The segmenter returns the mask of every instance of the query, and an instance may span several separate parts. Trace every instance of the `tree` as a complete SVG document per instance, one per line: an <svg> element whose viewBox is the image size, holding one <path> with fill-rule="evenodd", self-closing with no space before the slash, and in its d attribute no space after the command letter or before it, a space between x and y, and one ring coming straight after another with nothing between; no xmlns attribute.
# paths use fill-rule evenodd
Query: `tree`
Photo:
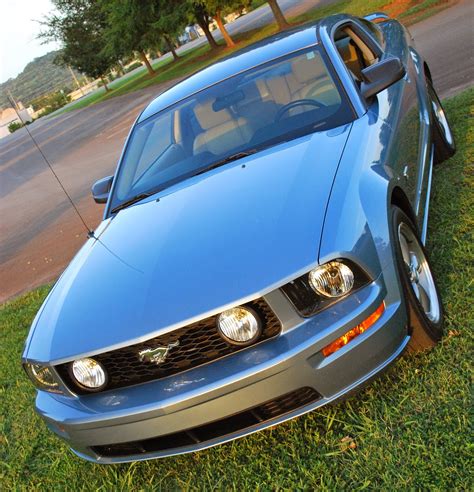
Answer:
<svg viewBox="0 0 474 492"><path fill-rule="evenodd" d="M195 22L200 26L204 33L212 50L218 48L218 44L212 35L209 28L209 24L211 17L204 4L205 3L198 0L187 0L186 4L188 8L188 17L190 21Z"/></svg>
<svg viewBox="0 0 474 492"><path fill-rule="evenodd" d="M150 49L159 44L161 34L154 28L153 24L158 20L159 2L155 1L127 0L101 0L97 3L101 5L107 17L107 25L105 33L106 40L106 44L103 50L105 53L114 54L119 58L130 55L131 53L136 52L151 76L155 73L147 57L145 52Z"/></svg>
<svg viewBox="0 0 474 492"><path fill-rule="evenodd" d="M286 20L281 9L277 2L277 0L268 0L268 3L276 20L280 30L281 30L285 29L289 27L289 23Z"/></svg>
<svg viewBox="0 0 474 492"><path fill-rule="evenodd" d="M102 49L105 43L106 18L99 5L93 0L52 0L57 12L45 17L41 23L44 29L40 33L38 37L47 42L53 40L60 41L64 48L55 59L55 63L62 65L68 65L94 79L101 78L104 83L104 88L109 90L103 78L118 59L110 54L104 53Z"/></svg>
<svg viewBox="0 0 474 492"><path fill-rule="evenodd" d="M212 48L218 47L209 30L208 24L211 17L215 19L219 29L228 47L234 47L235 43L229 34L224 23L223 18L226 14L239 9L239 10L248 5L249 0L188 0L194 9L194 15L198 23L205 33ZM204 14L202 20L205 24L206 30L195 13L198 13Z"/></svg>
<svg viewBox="0 0 474 492"><path fill-rule="evenodd" d="M59 109L71 101L71 97L66 94L70 89L65 87L65 90L59 90L48 94L37 99L32 102L33 109L37 111L44 108L42 115L50 113Z"/></svg>
<svg viewBox="0 0 474 492"><path fill-rule="evenodd" d="M167 48L172 54L175 61L179 58L176 52L174 44L174 39L180 35L184 30L187 24L188 18L188 9L186 2L165 0L158 0L154 2L156 3L155 9L156 18L152 25L155 35L161 37L165 43Z"/></svg>
<svg viewBox="0 0 474 492"><path fill-rule="evenodd" d="M235 43L232 39L225 27L222 17L223 8L225 8L230 2L219 0L212 0L208 3L214 4L213 13L214 11L214 17L217 23L219 29L226 43L227 47L234 47Z"/></svg>

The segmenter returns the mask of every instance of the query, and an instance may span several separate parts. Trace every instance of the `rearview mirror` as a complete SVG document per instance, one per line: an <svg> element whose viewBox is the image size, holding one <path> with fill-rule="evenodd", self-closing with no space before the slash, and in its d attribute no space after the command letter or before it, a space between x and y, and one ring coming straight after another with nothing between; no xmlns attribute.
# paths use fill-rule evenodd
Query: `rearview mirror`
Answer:
<svg viewBox="0 0 474 492"><path fill-rule="evenodd" d="M106 203L109 195L113 179L113 176L108 176L97 181L93 184L92 189L92 193L95 203Z"/></svg>
<svg viewBox="0 0 474 492"><path fill-rule="evenodd" d="M369 98L377 94L401 79L406 74L405 69L399 58L395 57L389 57L370 66L362 70L363 81L361 87L362 94L365 98Z"/></svg>

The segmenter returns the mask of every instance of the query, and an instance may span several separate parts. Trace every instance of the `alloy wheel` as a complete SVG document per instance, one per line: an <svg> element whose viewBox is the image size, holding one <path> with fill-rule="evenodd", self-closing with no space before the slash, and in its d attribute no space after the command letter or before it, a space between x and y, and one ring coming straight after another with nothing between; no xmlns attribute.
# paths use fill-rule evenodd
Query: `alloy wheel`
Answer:
<svg viewBox="0 0 474 492"><path fill-rule="evenodd" d="M454 144L454 139L447 119L443 108L437 96L434 92L434 90L431 90L431 102L433 113L442 132L447 144L451 146L455 145Z"/></svg>
<svg viewBox="0 0 474 492"><path fill-rule="evenodd" d="M438 322L440 318L440 303L435 285L434 279L429 265L422 247L416 235L408 225L402 222L398 228L398 238L404 262L407 272L411 287L423 310L428 319L434 323Z"/></svg>

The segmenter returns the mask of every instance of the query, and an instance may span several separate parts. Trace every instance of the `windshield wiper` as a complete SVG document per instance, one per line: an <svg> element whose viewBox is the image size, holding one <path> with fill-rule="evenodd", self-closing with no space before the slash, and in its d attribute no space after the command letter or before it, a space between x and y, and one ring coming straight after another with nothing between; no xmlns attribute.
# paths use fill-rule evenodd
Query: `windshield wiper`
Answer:
<svg viewBox="0 0 474 492"><path fill-rule="evenodd" d="M246 151L238 152L222 159L214 162L207 166L198 170L198 171L192 175L195 176L202 174L218 167L225 164L251 155L257 153L259 149L251 149Z"/></svg>
<svg viewBox="0 0 474 492"><path fill-rule="evenodd" d="M220 160L216 161L192 174L192 177L206 172L225 164L242 158L256 153L259 149L254 148L247 151L238 152ZM112 209L110 213L115 213L156 193L161 190L165 188L165 185L149 192L141 193L129 199Z"/></svg>
<svg viewBox="0 0 474 492"><path fill-rule="evenodd" d="M111 210L111 213L115 213L121 210L150 196L158 192L156 190L148 192L139 194L122 203Z"/></svg>

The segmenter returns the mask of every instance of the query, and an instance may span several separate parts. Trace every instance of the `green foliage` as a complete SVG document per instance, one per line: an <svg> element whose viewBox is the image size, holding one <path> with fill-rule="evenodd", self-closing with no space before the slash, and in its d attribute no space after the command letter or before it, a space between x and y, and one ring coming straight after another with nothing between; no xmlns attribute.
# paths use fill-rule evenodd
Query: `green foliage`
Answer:
<svg viewBox="0 0 474 492"><path fill-rule="evenodd" d="M130 55L134 52L142 53L156 46L160 43L162 33L153 26L159 22L160 10L160 2L153 1L129 0L101 0L100 4L106 16L107 22L105 33L105 47L103 51L119 58Z"/></svg>
<svg viewBox="0 0 474 492"><path fill-rule="evenodd" d="M170 39L175 38L183 32L188 22L188 5L182 1L174 1L160 0L155 1L156 7L155 13L156 17L151 27L157 32L160 37Z"/></svg>
<svg viewBox="0 0 474 492"><path fill-rule="evenodd" d="M128 73L136 69L137 68L142 66L143 65L139 62L135 62L125 68L125 73Z"/></svg>
<svg viewBox="0 0 474 492"><path fill-rule="evenodd" d="M64 87L63 89L56 91L36 99L31 102L34 110L37 111L44 108L52 108L51 111L61 108L71 100L70 96L66 94L71 91L71 87Z"/></svg>
<svg viewBox="0 0 474 492"><path fill-rule="evenodd" d="M19 122L13 121L15 122L10 123L7 128L8 128L9 132L12 133L21 128L25 125L20 122Z"/></svg>
<svg viewBox="0 0 474 492"><path fill-rule="evenodd" d="M68 106L64 111L68 111L85 107L91 104L99 103L111 97L118 96L156 84L166 83L175 78L181 78L207 66L217 61L234 50L243 48L276 32L276 27L273 23L250 31L243 32L233 36L238 43L237 47L223 51L220 46L216 44L217 49L210 51L208 44L191 49L180 55L180 61L170 65L169 60L161 60L153 65L155 69L160 68L159 72L151 77L142 71L124 80L117 81L109 92L95 92ZM345 0L323 7L317 7L288 20L293 24L300 24L306 22L312 22L316 19L336 13L345 12L362 16L374 11L380 10L385 0ZM431 2L426 10L419 13L423 18L438 11L443 6L447 5L441 0L427 0L423 3ZM414 16L409 19L415 19L420 17ZM191 18L190 22L195 22L195 19Z"/></svg>
<svg viewBox="0 0 474 492"><path fill-rule="evenodd" d="M44 108L44 110L40 116L44 116L53 112L61 108L71 101L71 97L65 93L65 91L61 90L47 95L35 101L34 107L39 109Z"/></svg>
<svg viewBox="0 0 474 492"><path fill-rule="evenodd" d="M430 352L405 356L389 371L352 399L334 406L325 407L278 426L230 443L196 453L147 462L118 465L96 465L82 461L70 453L66 445L52 434L33 410L34 391L19 363L25 338L32 320L48 292L49 286L37 289L0 307L0 477L3 490L98 490L102 491L161 490L473 490L472 463L472 447L470 436L471 389L474 312L472 285L474 262L474 204L472 163L474 159L474 132L471 121L474 110L474 89L445 102L445 108L454 128L459 151L454 157L434 170L428 246L446 308L446 334L440 345Z"/></svg>
<svg viewBox="0 0 474 492"><path fill-rule="evenodd" d="M254 10L260 7L266 3L267 3L266 0L251 0L249 7L252 10Z"/></svg>
<svg viewBox="0 0 474 492"><path fill-rule="evenodd" d="M208 10L204 2L200 0L185 0L185 3L187 11L187 18L190 23L197 23L201 28L204 32L209 43L212 49L216 49L218 45L211 33L209 28L209 24L211 20L211 14Z"/></svg>
<svg viewBox="0 0 474 492"><path fill-rule="evenodd" d="M241 11L246 8L250 5L250 0L191 0L191 4L202 5L212 18L216 13L219 10L224 16L232 12Z"/></svg>
<svg viewBox="0 0 474 492"><path fill-rule="evenodd" d="M26 66L22 72L15 78L0 84L0 107L11 107L7 97L7 91L11 92L17 101L21 101L26 106L39 97L50 92L66 86L72 87L74 84L71 74L68 69L57 66L54 62L55 58L59 55L60 51L53 51L43 56L36 58ZM81 78L80 74L76 72L76 77Z"/></svg>
<svg viewBox="0 0 474 492"><path fill-rule="evenodd" d="M114 53L104 51L105 39L106 17L99 4L94 0L52 0L57 12L46 17L42 23L44 28L39 37L43 39L59 41L65 46L55 61L58 65L69 65L92 78L99 78L106 74L119 59Z"/></svg>

